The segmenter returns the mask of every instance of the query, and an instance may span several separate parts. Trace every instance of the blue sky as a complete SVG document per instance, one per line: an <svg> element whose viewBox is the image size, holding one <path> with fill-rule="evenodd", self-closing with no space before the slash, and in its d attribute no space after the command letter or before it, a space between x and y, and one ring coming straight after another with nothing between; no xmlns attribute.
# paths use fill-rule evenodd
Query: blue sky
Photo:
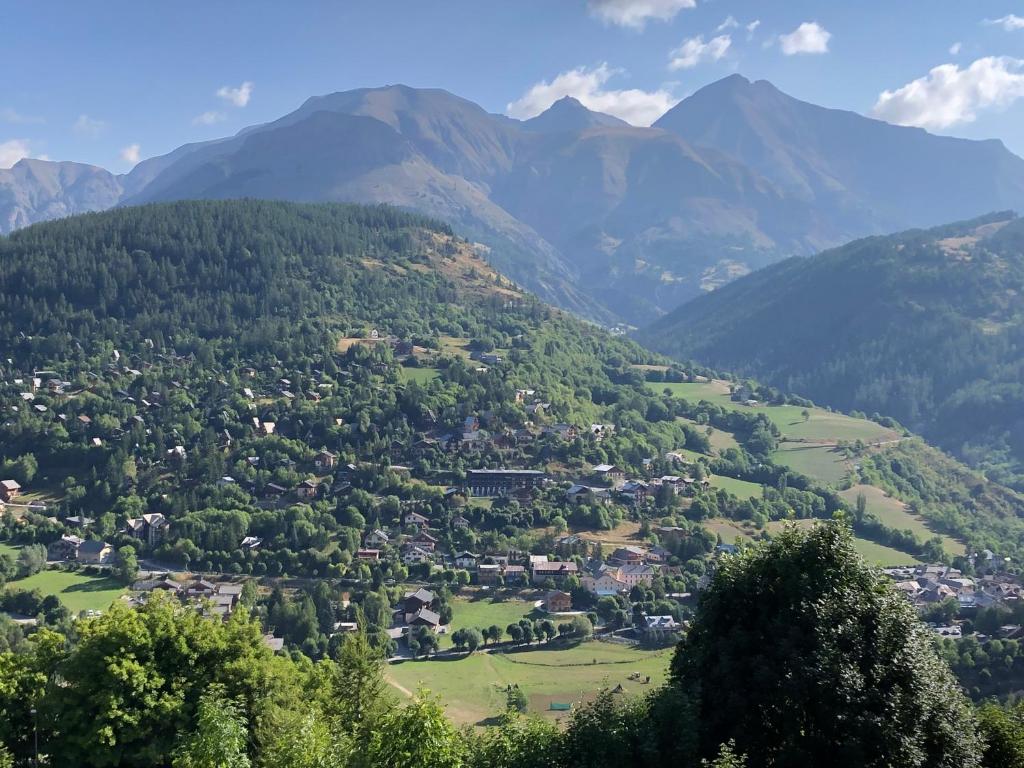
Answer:
<svg viewBox="0 0 1024 768"><path fill-rule="evenodd" d="M998 138L1024 156L1024 6L1002 0L896 0L751 2L738 0L473 0L326 2L73 0L46 3L12 2L0 6L0 27L6 31L0 57L6 87L0 90L0 168L25 155L78 160L125 172L138 159L164 153L184 143L232 134L242 127L281 116L314 94L393 83L446 88L491 110L526 117L566 93L633 122L644 123L697 88L733 72L770 81L796 97L966 138Z"/></svg>

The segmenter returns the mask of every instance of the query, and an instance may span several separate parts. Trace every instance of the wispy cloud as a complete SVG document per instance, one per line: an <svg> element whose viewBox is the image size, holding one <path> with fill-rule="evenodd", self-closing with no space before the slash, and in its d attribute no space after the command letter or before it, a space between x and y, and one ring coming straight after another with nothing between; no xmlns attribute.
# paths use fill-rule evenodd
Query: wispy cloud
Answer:
<svg viewBox="0 0 1024 768"><path fill-rule="evenodd" d="M669 21L682 10L696 7L696 0L588 0L588 6L591 14L605 22L634 29L643 29L649 20Z"/></svg>
<svg viewBox="0 0 1024 768"><path fill-rule="evenodd" d="M194 117L191 124L196 125L210 125L221 122L227 119L227 115L223 112L219 111L208 111Z"/></svg>
<svg viewBox="0 0 1024 768"><path fill-rule="evenodd" d="M141 154L141 146L137 143L133 143L123 148L120 152L120 158L125 162L135 166L140 160Z"/></svg>
<svg viewBox="0 0 1024 768"><path fill-rule="evenodd" d="M686 39L678 48L670 52L669 70L675 70L692 68L705 61L717 61L726 55L731 45L731 37L727 35L720 35L705 42L702 36L698 36Z"/></svg>
<svg viewBox="0 0 1024 768"><path fill-rule="evenodd" d="M985 19L983 23L988 25L999 26L1009 32L1016 31L1024 29L1024 18L1011 13L1000 18L994 19Z"/></svg>
<svg viewBox="0 0 1024 768"><path fill-rule="evenodd" d="M739 24L735 17L730 15L716 28L716 32L723 32L732 29L737 28Z"/></svg>
<svg viewBox="0 0 1024 768"><path fill-rule="evenodd" d="M253 83L249 81L245 81L239 87L223 86L217 90L216 95L236 107L242 108L248 104L251 98L254 87Z"/></svg>
<svg viewBox="0 0 1024 768"><path fill-rule="evenodd" d="M31 148L32 141L25 139L11 139L0 143L0 169L5 169L10 168L22 159L27 158L48 159L46 155L39 155L34 153Z"/></svg>
<svg viewBox="0 0 1024 768"><path fill-rule="evenodd" d="M747 32L748 40L753 38L754 35L761 24L760 19L756 19L751 22L747 24L745 28Z"/></svg>
<svg viewBox="0 0 1024 768"><path fill-rule="evenodd" d="M72 125L72 129L76 134L93 137L99 136L107 129L108 125L105 121L93 118L85 114L81 114Z"/></svg>
<svg viewBox="0 0 1024 768"><path fill-rule="evenodd" d="M12 124L41 124L45 123L45 119L39 116L25 115L11 108L0 109L0 122Z"/></svg>
<svg viewBox="0 0 1024 768"><path fill-rule="evenodd" d="M579 67L562 73L549 81L542 81L534 85L519 99L508 104L506 110L508 115L521 119L530 118L544 111L557 100L566 96L573 96L589 109L613 115L635 125L647 126L656 120L678 101L672 93L664 89L649 91L637 89L610 89L605 86L611 78L623 73L603 63L594 68Z"/></svg>
<svg viewBox="0 0 1024 768"><path fill-rule="evenodd" d="M949 54L955 56L959 54L962 48L962 43L958 41L952 44L948 50Z"/></svg>
<svg viewBox="0 0 1024 768"><path fill-rule="evenodd" d="M825 28L815 21L801 23L793 32L779 36L779 42L782 52L787 56L799 54L822 54L828 52L828 43L832 36Z"/></svg>
<svg viewBox="0 0 1024 768"><path fill-rule="evenodd" d="M964 69L955 64L943 64L932 69L928 74L892 91L886 90L880 94L872 112L875 116L893 123L933 129L943 129L957 124L974 122L979 111L996 108L1004 108L1024 97L1024 60L1008 57L987 57L978 59Z"/></svg>

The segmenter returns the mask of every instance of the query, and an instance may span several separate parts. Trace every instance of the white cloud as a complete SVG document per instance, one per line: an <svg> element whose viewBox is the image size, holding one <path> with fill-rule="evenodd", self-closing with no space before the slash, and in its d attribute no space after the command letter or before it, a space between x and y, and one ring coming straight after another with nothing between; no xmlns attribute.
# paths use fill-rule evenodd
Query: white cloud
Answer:
<svg viewBox="0 0 1024 768"><path fill-rule="evenodd" d="M606 23L642 30L648 20L652 19L666 21L675 17L682 10L696 7L696 0L588 0L589 11Z"/></svg>
<svg viewBox="0 0 1024 768"><path fill-rule="evenodd" d="M826 29L816 22L803 22L793 32L779 36L779 41L782 52L786 55L805 54L820 54L828 52L828 45L831 35Z"/></svg>
<svg viewBox="0 0 1024 768"><path fill-rule="evenodd" d="M703 36L698 36L684 40L680 47L670 52L669 69L673 70L693 68L703 61L718 61L727 53L731 45L731 37L727 35L720 35L704 43Z"/></svg>
<svg viewBox="0 0 1024 768"><path fill-rule="evenodd" d="M224 112L216 111L208 111L194 117L191 124L196 125L211 125L226 120L227 116Z"/></svg>
<svg viewBox="0 0 1024 768"><path fill-rule="evenodd" d="M254 85L251 81L246 81L237 87L224 86L217 90L216 95L222 99L237 107L245 107L250 101Z"/></svg>
<svg viewBox="0 0 1024 768"><path fill-rule="evenodd" d="M1024 18L1011 13L998 19L988 19L984 20L984 24L1000 26L1006 31L1010 32L1024 29Z"/></svg>
<svg viewBox="0 0 1024 768"><path fill-rule="evenodd" d="M605 88L607 81L620 72L603 63L595 68L579 67L560 74L549 82L544 80L534 85L519 99L508 104L506 108L507 114L517 119L526 119L541 113L557 100L566 96L574 97L589 109L614 115L632 124L648 126L678 102L671 92L663 88L653 91L634 89L615 90Z"/></svg>
<svg viewBox="0 0 1024 768"><path fill-rule="evenodd" d="M94 137L98 136L105 131L108 126L105 121L89 117L87 114L81 114L74 123L72 128L75 133L82 135Z"/></svg>
<svg viewBox="0 0 1024 768"><path fill-rule="evenodd" d="M31 156L29 141L24 139L12 139L4 142L0 142L0 169L6 169L11 167L21 159Z"/></svg>
<svg viewBox="0 0 1024 768"><path fill-rule="evenodd" d="M761 25L761 21L758 19L747 24L745 28L748 34L748 39L752 38L756 31Z"/></svg>
<svg viewBox="0 0 1024 768"><path fill-rule="evenodd" d="M962 48L962 43L958 41L951 45L949 49L949 54L954 56L959 54Z"/></svg>
<svg viewBox="0 0 1024 768"><path fill-rule="evenodd" d="M0 109L0 122L15 124L41 124L45 122L45 119L41 117L22 114L11 108Z"/></svg>
<svg viewBox="0 0 1024 768"><path fill-rule="evenodd" d="M120 153L121 159L129 164L134 165L138 163L140 159L140 154L141 148L138 143L134 143L123 148Z"/></svg>
<svg viewBox="0 0 1024 768"><path fill-rule="evenodd" d="M721 32L738 27L739 25L737 21L734 16L730 15L716 28L716 32Z"/></svg>
<svg viewBox="0 0 1024 768"><path fill-rule="evenodd" d="M873 115L889 122L932 129L943 129L956 124L973 122L980 110L1005 107L1018 99L1024 98L1024 60L1005 57L982 57L963 69L955 64L945 64L935 67L925 76L917 79L893 91L882 91L873 109Z"/></svg>

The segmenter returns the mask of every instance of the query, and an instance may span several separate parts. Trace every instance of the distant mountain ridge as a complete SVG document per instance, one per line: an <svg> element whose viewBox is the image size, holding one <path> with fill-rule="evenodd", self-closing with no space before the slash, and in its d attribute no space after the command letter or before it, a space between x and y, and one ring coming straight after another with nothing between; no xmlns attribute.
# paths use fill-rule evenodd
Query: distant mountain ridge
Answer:
<svg viewBox="0 0 1024 768"><path fill-rule="evenodd" d="M810 258L793 258L771 266L688 303L636 335L651 348L673 356L733 370L837 408L893 416L934 443L985 470L997 481L1024 490L1024 220L1005 213L939 228L864 239Z"/></svg>
<svg viewBox="0 0 1024 768"><path fill-rule="evenodd" d="M637 128L564 97L539 116L523 121L488 113L478 105L442 90L394 86L360 89L311 98L290 114L223 139L186 145L165 156L145 160L124 176L96 177L87 196L77 184L58 185L46 196L39 181L24 175L0 183L0 232L70 212L146 202L199 198L263 197L305 201L382 202L440 217L475 242L495 266L546 299L602 323L646 324L694 297L786 256L809 254L856 237L977 216L992 210L1024 208L1024 162L998 143L945 138L798 101L767 84L733 76L703 88L668 111L652 128Z"/></svg>

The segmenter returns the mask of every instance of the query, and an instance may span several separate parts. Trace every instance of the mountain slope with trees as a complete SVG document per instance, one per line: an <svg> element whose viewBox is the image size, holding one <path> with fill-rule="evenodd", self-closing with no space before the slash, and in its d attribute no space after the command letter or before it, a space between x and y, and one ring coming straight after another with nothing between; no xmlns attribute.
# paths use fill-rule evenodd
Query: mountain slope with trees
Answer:
<svg viewBox="0 0 1024 768"><path fill-rule="evenodd" d="M934 229L865 239L811 258L792 259L753 274L686 305L638 334L646 344L670 355L736 371L840 409L888 415L1004 483L1024 489L1024 253L1024 221L1005 213Z"/></svg>
<svg viewBox="0 0 1024 768"><path fill-rule="evenodd" d="M672 108L652 127L635 127L564 98L528 121L511 120L440 89L416 89L401 85L359 89L311 98L288 115L220 139L182 146L170 153L140 162L130 173L116 177L92 168L90 184L49 185L43 197L37 176L68 175L63 165L27 160L38 173L0 172L0 233L33 221L111 206L184 199L257 198L390 204L439 218L486 247L488 262L546 300L606 325L648 323L686 301L755 269L791 255L804 255L863 236L984 214L988 211L1024 207L1024 162L999 144L943 137L797 101L764 82L753 83L737 75L705 87Z"/></svg>

